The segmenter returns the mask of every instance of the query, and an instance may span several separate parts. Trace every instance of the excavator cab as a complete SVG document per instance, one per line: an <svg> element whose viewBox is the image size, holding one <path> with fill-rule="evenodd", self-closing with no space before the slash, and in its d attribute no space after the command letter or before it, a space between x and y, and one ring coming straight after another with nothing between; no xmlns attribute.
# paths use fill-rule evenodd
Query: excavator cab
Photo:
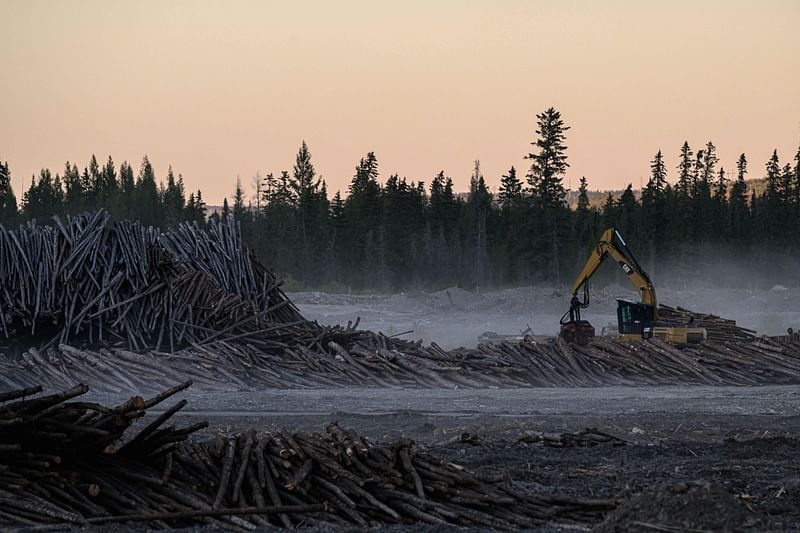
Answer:
<svg viewBox="0 0 800 533"><path fill-rule="evenodd" d="M651 305L619 299L617 308L618 328L619 333L623 338L627 335L631 335L635 338L647 337L654 321L654 307Z"/></svg>

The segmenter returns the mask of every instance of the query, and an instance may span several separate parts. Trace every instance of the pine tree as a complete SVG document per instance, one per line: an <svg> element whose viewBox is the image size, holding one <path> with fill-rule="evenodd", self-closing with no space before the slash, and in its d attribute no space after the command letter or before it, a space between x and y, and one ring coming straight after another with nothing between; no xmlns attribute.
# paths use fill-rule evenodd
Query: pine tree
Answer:
<svg viewBox="0 0 800 533"><path fill-rule="evenodd" d="M641 242L640 236L639 213L639 204L633 191L632 184L628 184L620 197L618 204L617 221L617 226L629 242L636 243Z"/></svg>
<svg viewBox="0 0 800 533"><path fill-rule="evenodd" d="M781 176L781 169L777 150L774 150L772 155L766 165L766 187L763 200L763 209L759 209L760 221L759 226L761 233L761 237L768 242L773 244L776 242L777 236L781 234L783 230Z"/></svg>
<svg viewBox="0 0 800 533"><path fill-rule="evenodd" d="M492 200L480 168L480 160L475 160L473 173L470 180L470 188L467 203L467 212L469 216L470 249L472 250L472 280L475 284L482 285L486 283L488 278L488 266L487 219Z"/></svg>
<svg viewBox="0 0 800 533"><path fill-rule="evenodd" d="M115 166L112 157L109 155L108 159L101 172L102 188L102 193L98 200L98 206L102 206L110 209L114 204L117 195L119 186L115 169Z"/></svg>
<svg viewBox="0 0 800 533"><path fill-rule="evenodd" d="M687 141L685 141L681 148L680 157L678 168L679 173L678 178L678 182L676 186L676 191L678 195L687 198L690 196L692 189L692 171L693 167L692 160L693 153Z"/></svg>
<svg viewBox="0 0 800 533"><path fill-rule="evenodd" d="M381 187L378 181L379 171L378 160L373 152L368 152L365 157L360 159L349 186L349 193L345 202L346 223L341 250L345 269L351 276L349 283L363 286L366 279L374 276L370 269L379 264L378 257L367 243L367 237L371 231L372 246L379 246L381 237L379 227L381 223Z"/></svg>
<svg viewBox="0 0 800 533"><path fill-rule="evenodd" d="M532 264L547 273L547 277L559 284L561 280L561 262L565 260L572 264L570 255L563 246L568 239L568 223L569 209L565 204L566 192L563 186L563 177L569 165L566 156L565 134L569 127L565 125L559 112L552 107L537 116L538 122L537 139L532 145L537 149L525 157L533 161L527 177L533 201L534 212L528 230L532 246L530 259Z"/></svg>
<svg viewBox="0 0 800 533"><path fill-rule="evenodd" d="M14 223L17 218L17 205L16 198L14 194L11 179L12 178L8 163L0 161L0 224L4 224L8 225Z"/></svg>
<svg viewBox="0 0 800 533"><path fill-rule="evenodd" d="M324 240L324 235L327 230L327 218L321 218L321 213L327 213L328 209L326 194L320 178L317 178L307 144L303 141L298 152L293 170L293 176L290 184L296 199L296 210L298 219L299 241L301 246L302 260L302 279L305 284L312 284L315 280L316 264L319 256L316 252L319 248L318 244Z"/></svg>
<svg viewBox="0 0 800 533"><path fill-rule="evenodd" d="M163 221L161 201L154 170L146 154L142 161L139 174L135 186L135 203L134 208L135 218L146 225L161 226Z"/></svg>
<svg viewBox="0 0 800 533"><path fill-rule="evenodd" d="M98 199L102 193L102 181L100 168L96 157L93 153L88 168L84 168L84 174L82 177L82 186L84 198L84 205L86 209L93 209L97 204Z"/></svg>
<svg viewBox="0 0 800 533"><path fill-rule="evenodd" d="M509 209L518 202L522 197L522 183L518 177L515 167L513 165L509 170L507 174L502 176L498 193L498 198L500 205L503 209Z"/></svg>
<svg viewBox="0 0 800 533"><path fill-rule="evenodd" d="M202 198L202 194L200 190L195 193L190 193L186 205L184 215L185 220L201 224L205 223L206 205Z"/></svg>
<svg viewBox="0 0 800 533"><path fill-rule="evenodd" d="M227 198L226 196L223 200L223 203L220 216L220 220L225 224L231 216L231 212Z"/></svg>
<svg viewBox="0 0 800 533"><path fill-rule="evenodd" d="M564 174L569 166L566 155L565 134L570 128L564 124L560 113L552 107L537 116L538 121L537 140L531 144L535 147L536 151L528 154L525 158L533 161L527 177L533 196L540 206L547 208L554 207L558 208L562 207L566 194L562 183Z"/></svg>
<svg viewBox="0 0 800 533"><path fill-rule="evenodd" d="M714 232L714 237L718 240L728 234L727 220L729 220L728 213L729 208L727 195L728 191L727 179L724 167L720 167L714 187L714 191L712 199L713 211L709 214L712 221Z"/></svg>
<svg viewBox="0 0 800 533"><path fill-rule="evenodd" d="M749 238L750 217L748 204L746 179L747 169L747 159L743 152L737 162L737 178L731 187L730 202L730 219L731 236L736 242L740 243L747 242Z"/></svg>
<svg viewBox="0 0 800 533"><path fill-rule="evenodd" d="M249 211L245 203L245 194L241 183L241 179L237 176L236 185L234 193L234 200L232 212L234 218L242 224L247 224L249 221Z"/></svg>
<svg viewBox="0 0 800 533"><path fill-rule="evenodd" d="M134 219L136 213L134 203L134 198L136 190L133 169L130 164L125 161L120 165L120 191L112 213L119 219Z"/></svg>
<svg viewBox="0 0 800 533"><path fill-rule="evenodd" d="M662 197L667 185L667 170L663 158L662 152L660 149L656 154L650 166L651 170L651 175L647 185L647 189L654 198Z"/></svg>
<svg viewBox="0 0 800 533"><path fill-rule="evenodd" d="M618 226L618 205L611 192L609 192L603 205L602 210L602 215L603 225L605 228L616 227Z"/></svg>
<svg viewBox="0 0 800 533"><path fill-rule="evenodd" d="M183 218L186 202L184 185L182 175L176 180L171 165L168 170L166 185L162 193L161 201L164 208L163 218L165 226L170 227L177 225Z"/></svg>
<svg viewBox="0 0 800 533"><path fill-rule="evenodd" d="M587 254L587 248L596 237L596 232L592 225L593 216L591 212L590 203L588 193L588 184L585 177L581 177L578 192L577 203L575 213L575 246L576 256L580 262Z"/></svg>
<svg viewBox="0 0 800 533"><path fill-rule="evenodd" d="M90 207L88 204L83 187L86 180L81 178L78 170L77 165L66 162L64 172L64 177L63 181L65 186L65 208L66 212L71 214L78 213ZM88 176L88 171L85 175Z"/></svg>
<svg viewBox="0 0 800 533"><path fill-rule="evenodd" d="M642 193L641 206L641 216L642 224L640 235L649 252L650 265L649 270L653 273L657 263L656 250L656 242L661 243L667 237L666 216L667 190L669 186L667 182L667 171L661 150L659 150L650 164L651 173L647 183Z"/></svg>

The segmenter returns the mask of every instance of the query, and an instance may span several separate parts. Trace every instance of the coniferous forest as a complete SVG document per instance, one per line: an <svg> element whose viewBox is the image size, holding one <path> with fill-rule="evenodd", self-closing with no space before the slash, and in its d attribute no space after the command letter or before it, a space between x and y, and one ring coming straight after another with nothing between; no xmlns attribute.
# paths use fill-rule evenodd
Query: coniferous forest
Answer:
<svg viewBox="0 0 800 533"><path fill-rule="evenodd" d="M186 220L204 224L216 218L236 217L245 238L260 260L294 287L339 290L397 290L458 285L466 288L536 284L570 284L604 227L617 226L646 269L659 279L689 283L696 276L715 277L718 283L739 284L764 278L792 285L800 282L797 264L800 250L800 149L790 158L775 151L767 161L752 162L742 153L733 169L722 168L712 141L702 146L681 145L678 168L668 168L659 149L649 163L649 180L640 192L629 186L618 196L609 194L601 206L590 202L589 182L582 176L579 189L570 196L563 183L569 168L567 149L569 127L552 107L537 116L538 121L525 168L509 168L495 193L489 191L477 160L467 194L458 194L446 172L416 181L381 174L377 155L370 151L357 164L348 189L331 194L315 170L309 146L302 142L293 169L269 174L256 182L255 190L246 192L237 180L232 202L209 215L201 190L187 193L183 179L170 168L161 180L145 155L137 171L127 162L117 165L110 156L102 165L93 155L87 167L67 162L61 174L44 168L18 200L11 186L11 168L0 160L0 221L7 226L35 219L44 224L53 214L64 215L105 207L116 219L129 218L165 228Z"/></svg>

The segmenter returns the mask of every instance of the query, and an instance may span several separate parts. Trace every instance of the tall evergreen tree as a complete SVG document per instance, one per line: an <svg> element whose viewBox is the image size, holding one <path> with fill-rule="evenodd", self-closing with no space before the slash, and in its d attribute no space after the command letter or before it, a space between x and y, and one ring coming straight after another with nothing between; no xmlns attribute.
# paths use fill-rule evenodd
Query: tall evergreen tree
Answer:
<svg viewBox="0 0 800 533"><path fill-rule="evenodd" d="M328 211L327 199L324 194L321 179L316 177L316 172L311 161L311 155L307 145L303 140L298 151L293 169L293 177L290 184L296 199L296 207L298 219L299 240L301 244L302 256L302 280L306 283L313 283L316 279L316 264L319 256L316 252L327 228L327 220L321 218L321 214Z"/></svg>
<svg viewBox="0 0 800 533"><path fill-rule="evenodd" d="M667 171L661 150L659 150L650 164L651 173L647 183L642 193L641 202L642 226L640 232L640 236L648 251L650 260L649 271L653 273L658 262L656 256L656 242L660 242L667 237L666 219L667 199Z"/></svg>
<svg viewBox="0 0 800 533"><path fill-rule="evenodd" d="M138 220L147 225L161 226L163 222L161 200L154 170L147 156L145 155L140 166L140 170L135 187L135 197L134 212Z"/></svg>
<svg viewBox="0 0 800 533"><path fill-rule="evenodd" d="M532 144L536 149L525 157L533 162L527 177L533 196L541 207L562 207L566 194L563 184L563 178L568 166L565 141L567 132L570 128L564 124L560 112L551 107L541 114L537 115L538 125L536 132L539 137Z"/></svg>
<svg viewBox="0 0 800 533"><path fill-rule="evenodd" d="M77 165L66 162L64 172L63 182L65 186L65 208L66 212L71 214L78 213L88 208L93 207L88 204L88 199L83 188L86 180L81 178Z"/></svg>
<svg viewBox="0 0 800 533"><path fill-rule="evenodd" d="M678 169L678 181L676 187L676 191L678 195L687 198L690 196L692 188L692 172L693 166L692 159L693 153L687 141L685 141L681 148Z"/></svg>
<svg viewBox="0 0 800 533"><path fill-rule="evenodd" d="M571 258L563 246L568 238L567 230L568 208L565 204L566 191L563 186L563 178L568 166L565 141L569 127L564 124L560 112L551 107L537 116L538 126L536 131L538 138L532 144L536 149L525 157L533 162L527 176L533 200L535 212L531 222L529 234L533 243L531 263L548 273L546 277L560 284L561 280L561 263L565 261L572 263Z"/></svg>
<svg viewBox="0 0 800 533"><path fill-rule="evenodd" d="M162 193L161 201L164 209L163 218L165 226L170 227L174 226L183 220L186 203L185 190L182 176L179 175L178 179L175 178L171 165L168 170L166 185Z"/></svg>
<svg viewBox="0 0 800 533"><path fill-rule="evenodd" d="M596 228L593 227L593 218L588 193L588 183L585 177L580 177L577 202L575 211L576 247L577 258L579 262L586 255L588 247L596 237Z"/></svg>
<svg viewBox="0 0 800 533"><path fill-rule="evenodd" d="M473 173L470 180L469 195L467 201L467 212L469 216L469 229L470 239L469 247L471 251L472 281L480 286L487 282L489 274L488 246L487 241L487 221L492 200L480 168L480 161L475 159Z"/></svg>
<svg viewBox="0 0 800 533"><path fill-rule="evenodd" d="M739 157L737 163L737 176L736 180L731 187L730 200L730 234L736 244L741 244L749 240L750 216L748 202L748 187L746 183L747 165L747 159L743 152Z"/></svg>
<svg viewBox="0 0 800 533"><path fill-rule="evenodd" d="M11 172L8 163L0 161L0 224L11 224L15 222L17 218L17 204L11 181Z"/></svg>
<svg viewBox="0 0 800 533"><path fill-rule="evenodd" d="M504 209L509 209L522 198L522 183L518 177L515 167L513 165L509 170L507 174L502 176L498 193L498 198L500 206Z"/></svg>

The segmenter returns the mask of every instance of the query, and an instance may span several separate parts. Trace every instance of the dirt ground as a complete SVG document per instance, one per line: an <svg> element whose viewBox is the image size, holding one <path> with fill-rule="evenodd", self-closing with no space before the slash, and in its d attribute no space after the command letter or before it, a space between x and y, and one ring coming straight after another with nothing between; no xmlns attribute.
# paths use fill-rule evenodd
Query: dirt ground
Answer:
<svg viewBox="0 0 800 533"><path fill-rule="evenodd" d="M368 389L338 390L271 390L216 394L187 392L188 406L176 420L183 424L208 419L212 427L205 434L243 430L252 427L267 429L278 427L322 432L326 423L334 419L374 440L391 440L400 436L413 438L436 454L475 471L507 474L522 487L546 493L565 493L587 497L617 497L625 502L602 523L594 524L598 531L800 531L800 388L791 386L767 387L692 387L559 389L403 390ZM514 442L525 431L572 432L591 427L627 440L627 446L600 445L590 448L553 448ZM440 528L391 528L384 531L444 531ZM464 432L482 443L478 446L460 442ZM567 531L576 528L551 526L539 531Z"/></svg>

